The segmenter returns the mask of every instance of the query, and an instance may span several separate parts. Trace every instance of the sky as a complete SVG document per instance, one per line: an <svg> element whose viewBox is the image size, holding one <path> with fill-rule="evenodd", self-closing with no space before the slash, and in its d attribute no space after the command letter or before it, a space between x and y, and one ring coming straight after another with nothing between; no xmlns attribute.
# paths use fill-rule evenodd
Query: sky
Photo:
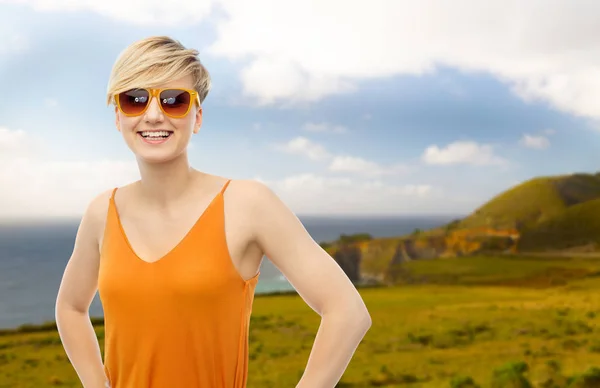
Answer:
<svg viewBox="0 0 600 388"><path fill-rule="evenodd" d="M0 82L3 98L0 107L0 218L80 217L90 200L102 191L140 179L135 159L114 125L114 110L106 104L106 88L111 68L119 53L136 40L155 35L167 35L196 50L212 77L212 89L204 103L204 123L188 149L191 166L199 170L235 179L255 179L266 183L297 215L426 215L467 214L497 194L532 177L597 171L600 125L600 2L547 0L513 1L430 1L252 0L171 1L137 0L0 0Z"/></svg>

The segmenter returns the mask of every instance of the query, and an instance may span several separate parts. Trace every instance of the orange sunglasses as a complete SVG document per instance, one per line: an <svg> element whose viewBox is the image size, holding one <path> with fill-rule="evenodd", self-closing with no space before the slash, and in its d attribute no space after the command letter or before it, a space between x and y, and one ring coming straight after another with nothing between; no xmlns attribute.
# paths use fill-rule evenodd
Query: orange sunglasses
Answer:
<svg viewBox="0 0 600 388"><path fill-rule="evenodd" d="M126 116L138 116L144 114L148 108L153 97L158 99L160 108L165 115L174 118L180 118L186 116L190 111L194 101L196 101L200 107L200 101L198 93L194 90L178 88L166 88L162 89L146 88L139 88L120 93L115 98L119 110Z"/></svg>

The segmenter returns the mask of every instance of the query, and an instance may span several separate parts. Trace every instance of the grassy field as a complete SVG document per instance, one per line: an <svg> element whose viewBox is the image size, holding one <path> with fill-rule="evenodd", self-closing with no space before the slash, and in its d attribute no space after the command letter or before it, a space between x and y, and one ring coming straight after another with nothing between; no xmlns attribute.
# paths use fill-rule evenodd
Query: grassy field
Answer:
<svg viewBox="0 0 600 388"><path fill-rule="evenodd" d="M394 287L360 289L373 317L373 326L358 349L339 387L417 387L472 388L478 385L469 383L470 379L481 387L500 388L542 387L547 388L569 387L574 388L600 387L600 372L593 369L600 366L600 276L600 259L476 257L468 258L409 262L404 269L407 284ZM249 380L248 387L294 387L307 360L319 322L318 316L296 295L257 296L251 324ZM46 328L31 328L0 334L0 387L78 387L77 379L64 353L57 334L51 325ZM98 323L97 332L102 344L103 328Z"/></svg>

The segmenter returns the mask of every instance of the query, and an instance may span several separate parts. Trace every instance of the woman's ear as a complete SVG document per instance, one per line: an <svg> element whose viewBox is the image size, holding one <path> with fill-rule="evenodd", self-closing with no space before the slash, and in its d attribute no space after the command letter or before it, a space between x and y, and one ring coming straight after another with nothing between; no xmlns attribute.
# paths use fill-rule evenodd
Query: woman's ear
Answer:
<svg viewBox="0 0 600 388"><path fill-rule="evenodd" d="M120 132L120 122L118 112L118 107L115 106L115 124L118 131Z"/></svg>
<svg viewBox="0 0 600 388"><path fill-rule="evenodd" d="M201 107L197 109L196 115L196 119L195 121L193 133L196 134L198 133L200 128L202 124L203 112Z"/></svg>

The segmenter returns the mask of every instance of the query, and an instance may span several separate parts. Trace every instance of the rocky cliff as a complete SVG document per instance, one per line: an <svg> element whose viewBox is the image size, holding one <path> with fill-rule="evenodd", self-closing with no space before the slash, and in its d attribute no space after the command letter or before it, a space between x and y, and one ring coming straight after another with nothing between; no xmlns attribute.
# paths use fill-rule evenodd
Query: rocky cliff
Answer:
<svg viewBox="0 0 600 388"><path fill-rule="evenodd" d="M402 237L373 239L364 235L362 239L353 240L346 237L337 241L323 246L354 282L367 282L371 281L386 282L393 282L397 271L401 263L412 260L422 260L438 258L450 258L488 252L515 252L518 243L519 235L516 230L494 230L487 228L476 228L478 229L422 233Z"/></svg>
<svg viewBox="0 0 600 388"><path fill-rule="evenodd" d="M484 253L550 252L600 251L600 174L579 173L566 175L533 178L499 194L475 210L469 216L429 231L416 231L411 235L392 238L373 239L368 235L341 236L338 241L321 244L342 267L353 281L393 281L404 261L456 257Z"/></svg>

